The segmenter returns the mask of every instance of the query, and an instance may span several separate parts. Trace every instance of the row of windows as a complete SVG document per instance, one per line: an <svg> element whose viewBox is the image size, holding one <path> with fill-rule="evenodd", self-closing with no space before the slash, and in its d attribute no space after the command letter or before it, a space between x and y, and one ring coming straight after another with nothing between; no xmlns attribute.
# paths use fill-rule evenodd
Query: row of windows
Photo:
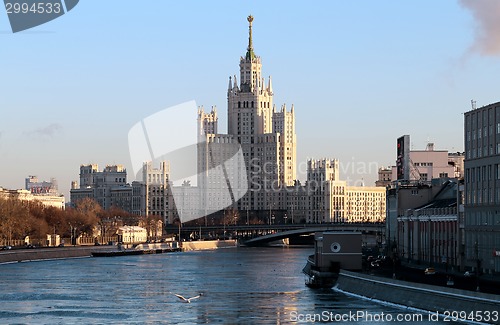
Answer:
<svg viewBox="0 0 500 325"><path fill-rule="evenodd" d="M421 166L422 167L431 167L433 166L433 162L417 162L413 164L415 165L413 166L417 167Z"/></svg>
<svg viewBox="0 0 500 325"><path fill-rule="evenodd" d="M500 143L497 143L496 147L493 146L493 144L490 144L489 149L489 151L487 146L485 146L482 148L471 148L473 149L468 148L466 152L466 158L469 159L479 158L484 157L482 156L487 157L489 152L489 155L498 154L500 154Z"/></svg>
<svg viewBox="0 0 500 325"><path fill-rule="evenodd" d="M466 197L465 201L466 205L473 205L480 204L478 205L487 204L500 204L500 189L495 189L494 187L479 189L475 189L467 186L466 191Z"/></svg>
<svg viewBox="0 0 500 325"><path fill-rule="evenodd" d="M495 180L500 180L500 164L494 164L496 165L491 165L472 168L467 168L465 172L466 183L471 183L490 180L497 179Z"/></svg>
<svg viewBox="0 0 500 325"><path fill-rule="evenodd" d="M482 128L474 129L467 131L466 136L467 140L470 141L472 137L472 140L476 140L476 132L477 134L477 139L481 139L482 137L487 138L488 134L488 128L489 127L485 126ZM489 135L492 136L493 134L494 126L490 124L489 129ZM497 129L496 133L500 135L500 123L497 123Z"/></svg>
<svg viewBox="0 0 500 325"><path fill-rule="evenodd" d="M254 108L254 101L242 101L244 102L238 101L238 108ZM269 108L270 106L270 102L262 102L261 100L260 105L260 107L263 108Z"/></svg>
<svg viewBox="0 0 500 325"><path fill-rule="evenodd" d="M385 192L377 192L373 193L365 192L348 192L349 197L350 196L354 196L354 195L358 197L361 196L368 197L366 196L379 197L385 196Z"/></svg>
<svg viewBox="0 0 500 325"><path fill-rule="evenodd" d="M494 225L495 223L495 216L494 212L490 211L482 211L478 212L468 212L466 217L464 221L466 225Z"/></svg>
<svg viewBox="0 0 500 325"><path fill-rule="evenodd" d="M496 135L500 134L500 107L491 105L486 108L471 112L466 114L465 118L466 144L466 158L469 159L479 158L486 155L500 154L500 143L496 143L494 133L496 130ZM496 112L496 119L495 116L495 110Z"/></svg>
<svg viewBox="0 0 500 325"><path fill-rule="evenodd" d="M496 114L497 120L500 120L500 107L491 105L486 107L473 111L466 114L466 125L470 127L471 123L473 127L480 125L487 125L489 120L491 124L495 117L495 110Z"/></svg>

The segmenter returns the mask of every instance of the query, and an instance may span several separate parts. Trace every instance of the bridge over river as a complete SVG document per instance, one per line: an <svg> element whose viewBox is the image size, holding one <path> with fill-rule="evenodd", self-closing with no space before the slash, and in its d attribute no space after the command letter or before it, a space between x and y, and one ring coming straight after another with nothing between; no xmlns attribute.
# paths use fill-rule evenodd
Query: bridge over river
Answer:
<svg viewBox="0 0 500 325"><path fill-rule="evenodd" d="M222 225L200 226L190 226L168 225L165 230L169 233L180 233L182 238L186 239L211 238L224 238L233 237L240 238L245 245L252 246L260 246L269 244L271 242L288 238L311 234L316 232L331 231L354 231L369 235L376 236L381 240L385 231L385 223L356 223L334 224L322 224L282 224L270 225L266 224L254 225Z"/></svg>

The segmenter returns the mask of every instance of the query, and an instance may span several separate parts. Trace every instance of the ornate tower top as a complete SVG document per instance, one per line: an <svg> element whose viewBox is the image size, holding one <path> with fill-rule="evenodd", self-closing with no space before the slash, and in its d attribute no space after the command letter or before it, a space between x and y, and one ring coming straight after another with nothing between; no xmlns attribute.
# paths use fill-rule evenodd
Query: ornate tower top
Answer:
<svg viewBox="0 0 500 325"><path fill-rule="evenodd" d="M247 20L249 23L249 41L247 49L246 58L247 60L251 60L255 58L255 54L253 50L252 35L252 23L254 19L255 18L251 15L250 14L247 18Z"/></svg>

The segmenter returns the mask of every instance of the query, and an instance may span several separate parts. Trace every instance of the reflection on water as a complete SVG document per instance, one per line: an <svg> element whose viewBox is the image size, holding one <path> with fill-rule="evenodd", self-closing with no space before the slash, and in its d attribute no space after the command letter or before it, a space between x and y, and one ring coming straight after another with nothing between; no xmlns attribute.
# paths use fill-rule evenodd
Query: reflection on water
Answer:
<svg viewBox="0 0 500 325"><path fill-rule="evenodd" d="M394 319L402 310L347 296L331 290L312 290L304 286L304 280L301 270L305 263L306 257L312 253L312 249L284 248L240 248L209 251L121 257L76 259L0 265L0 282L2 286L0 293L0 323L88 324L93 323L196 324L283 324L308 321L307 317L366 312L377 315L382 313L394 315ZM188 304L180 301L173 293L189 297L204 293L201 297ZM376 322L382 324L389 322Z"/></svg>

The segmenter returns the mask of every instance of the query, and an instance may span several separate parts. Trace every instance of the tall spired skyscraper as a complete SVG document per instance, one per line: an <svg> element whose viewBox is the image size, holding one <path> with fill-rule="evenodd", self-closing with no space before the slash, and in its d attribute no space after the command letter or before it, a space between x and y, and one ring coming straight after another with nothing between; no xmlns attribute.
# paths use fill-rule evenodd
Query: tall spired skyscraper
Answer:
<svg viewBox="0 0 500 325"><path fill-rule="evenodd" d="M240 65L239 83L237 76L229 77L229 82L227 95L228 103L228 135L216 134L218 121L216 109L212 108L211 112L205 113L202 107L199 108L198 121L199 139L203 144L199 146L198 157L199 175L211 164L210 159L217 161L223 161L224 157L234 153L234 148L227 150L227 146L240 145L243 152L246 168L249 191L242 199L235 203L234 207L240 210L255 210L278 209L280 189L293 185L296 175L296 142L294 108L288 111L284 104L278 111L273 102L273 92L271 76L266 83L262 75L262 67L261 58L255 54L253 46L252 32L253 16L248 16L249 29L248 44L245 56L240 58ZM204 204L215 202L217 198L206 198ZM214 186L198 183L205 188ZM205 177L202 182L207 182Z"/></svg>

